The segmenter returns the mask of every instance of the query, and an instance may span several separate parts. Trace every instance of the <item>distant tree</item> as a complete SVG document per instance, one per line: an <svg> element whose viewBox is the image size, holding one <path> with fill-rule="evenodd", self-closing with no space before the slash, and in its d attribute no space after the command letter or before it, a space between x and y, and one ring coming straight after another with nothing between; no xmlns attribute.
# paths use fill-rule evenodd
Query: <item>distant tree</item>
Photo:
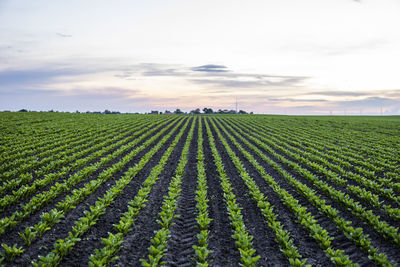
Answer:
<svg viewBox="0 0 400 267"><path fill-rule="evenodd" d="M247 114L247 112L243 110L239 110L239 112L237 113L242 114Z"/></svg>
<svg viewBox="0 0 400 267"><path fill-rule="evenodd" d="M194 110L191 110L190 113L192 114L200 114L200 109L198 108Z"/></svg>
<svg viewBox="0 0 400 267"><path fill-rule="evenodd" d="M104 114L111 114L111 111L107 110L106 111L105 109Z"/></svg>
<svg viewBox="0 0 400 267"><path fill-rule="evenodd" d="M212 114L213 112L214 111L210 108L203 108L203 112L206 114Z"/></svg>
<svg viewBox="0 0 400 267"><path fill-rule="evenodd" d="M17 112L28 112L28 110L24 109L22 109Z"/></svg>
<svg viewBox="0 0 400 267"><path fill-rule="evenodd" d="M250 114L254 114L251 110Z"/></svg>
<svg viewBox="0 0 400 267"><path fill-rule="evenodd" d="M225 112L223 111L224 110L218 109L218 113L221 114L223 114Z"/></svg>
<svg viewBox="0 0 400 267"><path fill-rule="evenodd" d="M183 114L183 113L179 108L175 110L174 113L177 114Z"/></svg>

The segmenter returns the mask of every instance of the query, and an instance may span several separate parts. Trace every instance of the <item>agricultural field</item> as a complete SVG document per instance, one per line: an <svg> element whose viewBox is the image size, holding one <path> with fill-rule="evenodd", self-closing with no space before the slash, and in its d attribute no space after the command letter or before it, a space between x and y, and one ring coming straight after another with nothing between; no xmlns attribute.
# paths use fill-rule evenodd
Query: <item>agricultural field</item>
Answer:
<svg viewBox="0 0 400 267"><path fill-rule="evenodd" d="M376 117L233 115L111 115L27 112L23 113L1 112L0 117L0 237L1 265L10 266L234 266L358 266L394 266L400 263L400 117Z"/></svg>

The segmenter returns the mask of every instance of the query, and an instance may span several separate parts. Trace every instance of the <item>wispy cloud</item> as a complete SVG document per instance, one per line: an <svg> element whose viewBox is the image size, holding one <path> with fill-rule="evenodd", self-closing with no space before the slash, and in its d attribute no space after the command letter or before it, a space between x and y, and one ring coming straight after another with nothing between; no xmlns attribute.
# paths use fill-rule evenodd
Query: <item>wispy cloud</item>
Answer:
<svg viewBox="0 0 400 267"><path fill-rule="evenodd" d="M248 75L247 78L252 80L245 80L246 76L242 76L237 79L221 79L213 77L210 77L206 79L190 79L191 82L202 84L208 84L226 88L225 91L229 90L231 88L240 88L244 89L246 88L263 87L263 88L296 86L300 85L303 81L307 79L302 77L280 78L279 80L270 80L266 78L262 77L256 77L253 75Z"/></svg>
<svg viewBox="0 0 400 267"><path fill-rule="evenodd" d="M394 105L396 105L400 106L400 99L395 99L383 97L369 97L362 99L358 100L342 101L336 101L332 102L334 106L344 108L377 108L389 106Z"/></svg>
<svg viewBox="0 0 400 267"><path fill-rule="evenodd" d="M36 89L16 88L11 88L13 89L7 88L0 88L0 96L5 97L27 96L34 96L32 95L39 96L56 95L60 95L60 91L58 90L54 90Z"/></svg>
<svg viewBox="0 0 400 267"><path fill-rule="evenodd" d="M5 86L9 87L12 86L31 85L31 86L48 83L52 81L57 78L78 75L88 73L88 70L78 69L61 68L57 69L53 68L39 68L37 69L28 69L12 70L8 70L0 71L0 88Z"/></svg>
<svg viewBox="0 0 400 267"><path fill-rule="evenodd" d="M387 40L381 39L372 39L367 41L346 45L328 46L322 47L322 48L325 54L333 56L347 54L353 54L361 52L369 51L375 49L380 48L384 46L388 43Z"/></svg>
<svg viewBox="0 0 400 267"><path fill-rule="evenodd" d="M304 95L315 95L332 96L340 96L338 97L347 96L364 96L369 94L365 92L347 91L317 91L315 92L307 93Z"/></svg>
<svg viewBox="0 0 400 267"><path fill-rule="evenodd" d="M101 88L79 89L75 89L59 92L64 96L79 96L85 98L101 98L118 99L122 99L133 98L138 95L141 95L141 91L140 91L136 89L125 89L113 87L107 87L105 88Z"/></svg>
<svg viewBox="0 0 400 267"><path fill-rule="evenodd" d="M72 37L72 35L61 33L57 32L56 34L60 37L67 38Z"/></svg>
<svg viewBox="0 0 400 267"><path fill-rule="evenodd" d="M277 102L326 102L329 100L323 99L306 99L288 98L268 98L268 101Z"/></svg>
<svg viewBox="0 0 400 267"><path fill-rule="evenodd" d="M221 65L207 64L209 65L205 65L193 67L192 66L191 70L199 72L228 72L227 66Z"/></svg>
<svg viewBox="0 0 400 267"><path fill-rule="evenodd" d="M212 64L190 67L162 64L143 63L131 66L129 70L125 70L120 74L115 75L115 76L123 79L155 76L160 77L184 77L189 82L199 84L222 87L226 89L264 87L285 87L298 86L311 77L284 75L278 75L254 73L246 73L236 72L223 65L216 65Z"/></svg>
<svg viewBox="0 0 400 267"><path fill-rule="evenodd" d="M396 98L400 98L400 89L398 90L379 90L357 91L340 91L336 90L332 91L333 90L321 91L315 91L303 93L300 95L307 96L317 96L336 97L340 98L344 97L358 99L364 99L370 97L375 97Z"/></svg>

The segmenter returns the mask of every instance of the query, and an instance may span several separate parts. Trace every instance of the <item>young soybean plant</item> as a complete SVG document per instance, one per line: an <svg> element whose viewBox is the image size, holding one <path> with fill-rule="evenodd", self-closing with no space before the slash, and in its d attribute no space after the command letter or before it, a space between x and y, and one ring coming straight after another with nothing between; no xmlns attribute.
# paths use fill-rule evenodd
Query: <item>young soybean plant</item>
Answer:
<svg viewBox="0 0 400 267"><path fill-rule="evenodd" d="M14 244L12 247L5 244L2 244L2 248L3 247L5 251L0 254L4 257L2 258L6 258L10 261L11 261L16 257L22 254L24 250L22 247L17 247L17 244Z"/></svg>

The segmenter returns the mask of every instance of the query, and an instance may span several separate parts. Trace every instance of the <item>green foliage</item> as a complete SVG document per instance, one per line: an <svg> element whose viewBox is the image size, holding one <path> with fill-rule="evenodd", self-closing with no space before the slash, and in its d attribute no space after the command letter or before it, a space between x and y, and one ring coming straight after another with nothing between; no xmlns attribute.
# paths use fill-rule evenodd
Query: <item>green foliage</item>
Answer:
<svg viewBox="0 0 400 267"><path fill-rule="evenodd" d="M8 245L3 243L1 246L2 246L4 250L5 251L1 253L2 256L6 258L10 261L11 261L16 257L20 255L24 252L24 249L21 247L17 247L17 244L15 244L12 246L8 246Z"/></svg>
<svg viewBox="0 0 400 267"><path fill-rule="evenodd" d="M398 117L303 117L254 115L160 116L112 115L45 113L0 113L1 136L0 161L0 211L7 215L0 218L0 234L5 241L9 232L18 240L13 244L2 244L0 264L17 265L29 247L60 223L77 207L84 207L84 202L100 188L105 189L105 194L87 206L68 234L55 242L51 251L32 262L33 266L57 266L99 221L116 199L142 170L163 150L162 156L126 207L109 233L99 237L102 247L95 250L89 258L89 266L110 266L117 258L127 234L134 229L135 222L171 158L172 153L184 142L177 168L168 189L156 218L158 228L151 237L147 255L140 262L145 266L156 266L167 264L165 258L172 227L176 222L181 186L190 153L196 153L191 147L195 126L198 126L197 138L197 177L197 187L195 193L197 231L192 260L198 266L209 266L213 261L213 252L209 248L211 218L208 195L206 169L215 169L234 240L243 266L254 266L264 261L262 251L255 250L247 222L231 179L239 178L244 186L240 195L250 199L263 217L265 224L270 228L282 254L287 258L287 266L307 266L307 261L284 220L280 217L268 194L258 187L261 177L296 220L320 247L333 264L340 266L357 266L343 250L335 248L333 236L321 222L327 220L336 227L337 234L359 248L378 266L389 266L397 264L379 249L375 238L382 238L395 248L400 245L400 152L400 128ZM342 212L350 214L363 223L362 227L346 219ZM211 150L212 160L205 158L203 147ZM318 215L310 212L310 204L318 211ZM286 191L280 182L284 183L292 189ZM236 172L238 176L227 176L231 171ZM214 113L211 109L205 108L204 113ZM38 219L31 225L31 215ZM233 170L226 171L226 166L234 166ZM19 234L11 229L21 229ZM297 193L303 197L300 203ZM368 231L375 231L370 237ZM199 109L191 113L200 113Z"/></svg>

